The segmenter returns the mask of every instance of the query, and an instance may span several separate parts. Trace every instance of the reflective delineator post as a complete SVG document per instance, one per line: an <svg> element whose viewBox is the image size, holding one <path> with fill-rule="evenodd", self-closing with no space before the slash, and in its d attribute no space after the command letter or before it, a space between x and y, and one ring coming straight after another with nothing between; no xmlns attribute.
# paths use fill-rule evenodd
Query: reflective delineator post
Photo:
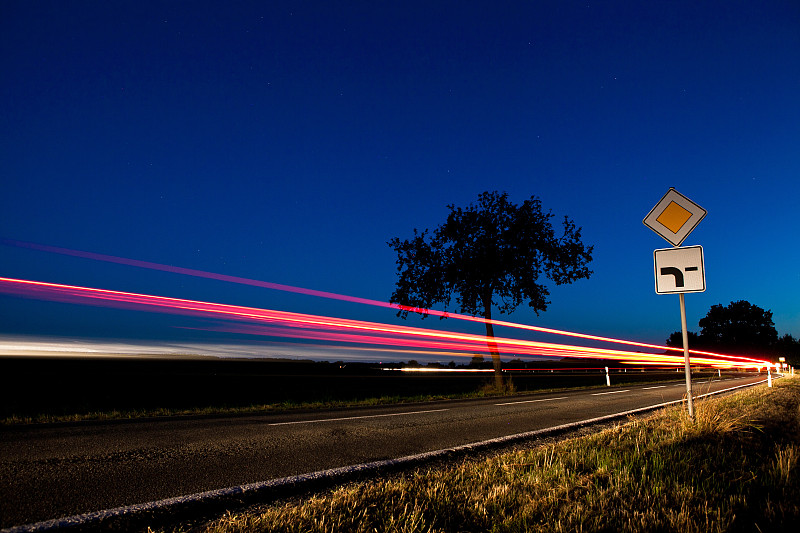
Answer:
<svg viewBox="0 0 800 533"><path fill-rule="evenodd" d="M680 303L682 334L684 353L685 373L687 397L689 418L694 419L694 413L692 393L691 376L690 361L688 343L688 337L684 293L679 293Z"/></svg>
<svg viewBox="0 0 800 533"><path fill-rule="evenodd" d="M772 380L770 367L768 365L767 369L768 379L768 387L772 387Z"/></svg>
<svg viewBox="0 0 800 533"><path fill-rule="evenodd" d="M606 374L606 378L607 386L611 386L610 379L609 371L609 367L606 366L605 369Z"/></svg>

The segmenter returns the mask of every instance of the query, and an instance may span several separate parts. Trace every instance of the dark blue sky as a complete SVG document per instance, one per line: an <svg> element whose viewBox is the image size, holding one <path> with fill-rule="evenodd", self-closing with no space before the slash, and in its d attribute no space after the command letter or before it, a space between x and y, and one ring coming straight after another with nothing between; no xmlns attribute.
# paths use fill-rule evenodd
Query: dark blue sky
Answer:
<svg viewBox="0 0 800 533"><path fill-rule="evenodd" d="M500 2L52 2L11 0L0 3L0 177L0 238L40 243L382 300L389 299L395 280L395 256L385 241L443 222L450 202L464 207L485 190L507 191L517 203L535 194L558 218L570 215L595 247L592 278L552 289L550 309L539 317L520 306L512 321L658 343L680 327L677 297L654 293L652 251L669 246L640 222L671 186L706 208L709 214L684 244L704 245L708 291L687 296L690 330L712 305L742 299L772 311L778 332L800 336L800 252L797 244L800 161L800 6L796 1ZM0 276L47 281L398 323L393 312L0 245ZM171 326L190 325L188 319L41 302L0 295L0 333L153 339L188 334ZM408 319L407 324L442 327L438 320Z"/></svg>

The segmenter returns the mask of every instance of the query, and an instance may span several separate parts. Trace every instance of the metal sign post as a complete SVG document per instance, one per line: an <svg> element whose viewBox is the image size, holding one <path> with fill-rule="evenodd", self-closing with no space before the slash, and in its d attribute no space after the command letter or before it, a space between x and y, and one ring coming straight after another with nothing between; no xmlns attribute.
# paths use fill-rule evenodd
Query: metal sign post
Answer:
<svg viewBox="0 0 800 533"><path fill-rule="evenodd" d="M685 305L685 300L684 293L679 294L680 303L681 321L684 356L685 375L688 407L688 412L690 419L694 419L693 397L692 392L691 373L689 352L688 345L688 335Z"/></svg>
<svg viewBox="0 0 800 533"><path fill-rule="evenodd" d="M673 249L655 250L654 255L654 266L656 289L657 294L679 293L688 411L690 419L694 418L691 372L685 304L685 292L705 292L705 278L702 246L680 247L686 237L706 215L707 211L676 191L673 187L669 190L643 220L644 224L673 245Z"/></svg>
<svg viewBox="0 0 800 533"><path fill-rule="evenodd" d="M685 303L685 293L706 291L703 252L702 246L690 246L654 250L655 289L657 294L669 294L678 293L680 301L681 324L684 353L684 361L686 380L686 393L690 418L694 418L693 398L691 380L691 373Z"/></svg>

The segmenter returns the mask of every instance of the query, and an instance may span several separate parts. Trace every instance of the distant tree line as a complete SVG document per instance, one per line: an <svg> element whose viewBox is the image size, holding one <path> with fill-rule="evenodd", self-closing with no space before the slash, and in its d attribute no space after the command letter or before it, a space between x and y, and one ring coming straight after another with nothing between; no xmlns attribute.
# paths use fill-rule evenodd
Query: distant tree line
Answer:
<svg viewBox="0 0 800 533"><path fill-rule="evenodd" d="M713 305L704 318L699 321L700 333L688 331L689 348L733 354L753 353L774 358L785 357L787 362L794 366L800 366L800 339L795 339L790 333L779 337L772 318L772 312L741 299L725 306L721 304ZM672 347L682 347L682 332L676 331L671 334L665 343Z"/></svg>

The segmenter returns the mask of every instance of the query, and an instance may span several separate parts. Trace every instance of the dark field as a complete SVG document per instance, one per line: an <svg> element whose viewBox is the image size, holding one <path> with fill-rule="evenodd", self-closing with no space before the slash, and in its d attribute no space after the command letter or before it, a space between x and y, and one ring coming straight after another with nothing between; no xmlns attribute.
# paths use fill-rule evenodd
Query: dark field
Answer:
<svg viewBox="0 0 800 533"><path fill-rule="evenodd" d="M77 414L114 410L123 411L163 409L232 408L266 404L357 401L373 398L463 395L477 392L492 381L491 373L413 373L381 370L377 364L350 364L315 362L283 362L243 360L190 360L98 358L86 359L0 357L0 418ZM568 387L605 386L605 373L601 370L578 370L566 368L558 371L508 371L518 392ZM630 369L626 372L611 371L612 386L633 382L683 379L683 372ZM711 371L693 373L695 381L711 378Z"/></svg>

